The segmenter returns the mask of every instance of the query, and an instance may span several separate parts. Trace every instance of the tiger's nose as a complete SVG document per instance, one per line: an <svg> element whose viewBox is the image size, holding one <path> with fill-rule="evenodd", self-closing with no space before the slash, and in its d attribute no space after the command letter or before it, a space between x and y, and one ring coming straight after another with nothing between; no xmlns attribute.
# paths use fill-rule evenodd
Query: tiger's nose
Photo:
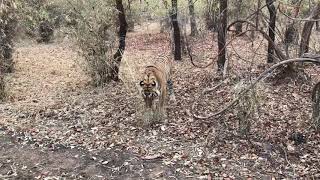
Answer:
<svg viewBox="0 0 320 180"><path fill-rule="evenodd" d="M151 92L148 92L148 91L144 93L147 97L150 96Z"/></svg>

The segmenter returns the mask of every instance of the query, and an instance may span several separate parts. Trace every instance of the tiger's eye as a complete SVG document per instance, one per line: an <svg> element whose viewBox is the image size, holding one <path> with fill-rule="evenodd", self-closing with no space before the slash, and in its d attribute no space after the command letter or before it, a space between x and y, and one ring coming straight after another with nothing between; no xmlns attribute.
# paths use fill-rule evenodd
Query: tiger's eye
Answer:
<svg viewBox="0 0 320 180"><path fill-rule="evenodd" d="M151 85L154 86L156 86L156 82L154 80Z"/></svg>
<svg viewBox="0 0 320 180"><path fill-rule="evenodd" d="M144 84L144 82L142 81L140 81L140 86L143 86Z"/></svg>

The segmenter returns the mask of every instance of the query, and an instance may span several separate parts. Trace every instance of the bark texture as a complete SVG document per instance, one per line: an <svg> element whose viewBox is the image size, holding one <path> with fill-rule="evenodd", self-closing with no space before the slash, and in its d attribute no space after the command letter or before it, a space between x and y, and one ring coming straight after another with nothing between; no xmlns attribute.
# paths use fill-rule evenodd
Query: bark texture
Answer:
<svg viewBox="0 0 320 180"><path fill-rule="evenodd" d="M315 22L311 20L313 20L317 18L320 14L320 2L318 2L314 9L312 11L310 15L309 16L310 21L305 22L301 35L301 39L299 52L299 56L302 56L303 54L308 52L309 48L310 34L311 36L312 29Z"/></svg>
<svg viewBox="0 0 320 180"><path fill-rule="evenodd" d="M177 4L177 0L172 0L172 11L171 16L173 31L174 49L174 59L177 60L181 60L181 38L179 25L178 21Z"/></svg>
<svg viewBox="0 0 320 180"><path fill-rule="evenodd" d="M116 53L114 55L114 63L109 76L110 79L115 81L119 81L119 69L120 65L125 49L126 44L125 39L126 41L127 28L128 26L126 20L125 13L123 5L122 0L116 0L116 9L118 10L119 26L120 26L119 31L119 35L118 33L119 39L119 46Z"/></svg>
<svg viewBox="0 0 320 180"><path fill-rule="evenodd" d="M194 9L194 4L193 0L188 0L189 10L190 19L191 33L190 35L192 36L196 36L198 33L196 22L195 14Z"/></svg>
<svg viewBox="0 0 320 180"><path fill-rule="evenodd" d="M237 0L236 3L237 9L238 7L236 14L236 20L240 20L242 15L242 0ZM235 34L238 35L242 33L242 23L236 23L235 26Z"/></svg>
<svg viewBox="0 0 320 180"><path fill-rule="evenodd" d="M226 47L225 49L226 41L227 22L227 9L228 5L227 0L220 0L220 19L218 33L218 46L219 52L217 66L218 64L218 72L222 72L223 71L226 60Z"/></svg>
<svg viewBox="0 0 320 180"><path fill-rule="evenodd" d="M269 36L273 43L268 42L268 52L267 63L271 63L274 62L274 47L275 35L276 17L276 9L273 3L276 2L273 0L266 0L267 7L269 12L270 19L269 22Z"/></svg>

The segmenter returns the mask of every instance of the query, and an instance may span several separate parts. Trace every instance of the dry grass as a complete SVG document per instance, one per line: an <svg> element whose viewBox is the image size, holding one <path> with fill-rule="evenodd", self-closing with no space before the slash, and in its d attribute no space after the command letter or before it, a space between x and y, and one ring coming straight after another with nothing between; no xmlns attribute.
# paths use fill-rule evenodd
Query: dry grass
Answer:
<svg viewBox="0 0 320 180"><path fill-rule="evenodd" d="M38 45L31 42L17 44L17 49L14 56L15 60L15 73L10 74L6 77L9 100L12 104L23 107L33 106L39 108L55 104L58 97L67 92L74 91L85 88L88 84L90 80L76 63L79 57L73 47L69 43L57 44Z"/></svg>

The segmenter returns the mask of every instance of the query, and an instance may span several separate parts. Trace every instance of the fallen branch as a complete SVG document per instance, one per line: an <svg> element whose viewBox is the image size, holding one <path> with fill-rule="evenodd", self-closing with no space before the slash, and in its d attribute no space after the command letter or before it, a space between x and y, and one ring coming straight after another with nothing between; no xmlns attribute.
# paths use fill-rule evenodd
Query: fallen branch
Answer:
<svg viewBox="0 0 320 180"><path fill-rule="evenodd" d="M225 84L225 80L223 81L222 81L218 84L212 88L207 88L202 91L202 95L204 95L213 91L220 87L224 82Z"/></svg>
<svg viewBox="0 0 320 180"><path fill-rule="evenodd" d="M192 107L191 111L194 118L199 119L206 119L220 115L227 111L228 109L232 107L248 92L252 89L253 89L256 84L264 78L271 74L272 72L273 71L280 66L281 66L285 64L296 62L305 62L320 63L320 60L308 58L296 58L294 59L290 59L282 61L276 64L275 64L268 69L266 70L260 75L258 77L251 85L241 91L240 92L238 97L234 99L231 103L216 113L205 116L199 116L194 114L194 110L195 102L192 106Z"/></svg>

